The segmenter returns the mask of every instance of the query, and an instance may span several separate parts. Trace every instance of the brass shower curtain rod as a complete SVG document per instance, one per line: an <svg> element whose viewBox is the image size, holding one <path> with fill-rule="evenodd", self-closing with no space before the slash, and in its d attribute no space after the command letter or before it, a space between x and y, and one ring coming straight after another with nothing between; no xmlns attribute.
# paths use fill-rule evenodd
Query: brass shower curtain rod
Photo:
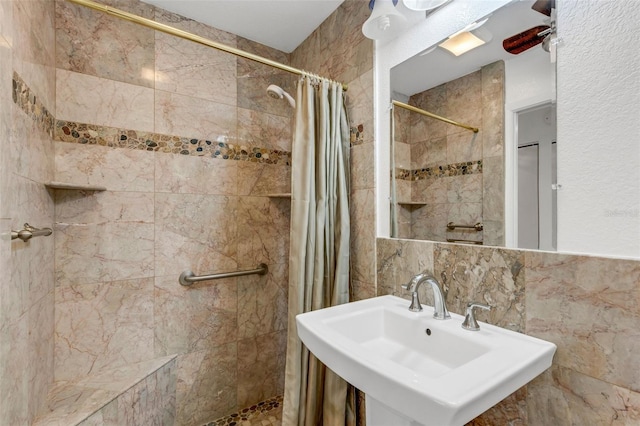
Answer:
<svg viewBox="0 0 640 426"><path fill-rule="evenodd" d="M185 39L257 62L298 75L315 75L293 67L229 46L225 45L171 26L164 24L124 11L89 0L67 0L67 1L96 10L100 11L119 18L159 31ZM343 91L347 91L347 84L342 84Z"/></svg>
<svg viewBox="0 0 640 426"><path fill-rule="evenodd" d="M474 133L478 133L479 129L475 127L469 126L446 118L429 112L416 107L412 106L408 104L393 100L392 105L400 107L416 113L442 121L447 123L467 129L473 131Z"/></svg>

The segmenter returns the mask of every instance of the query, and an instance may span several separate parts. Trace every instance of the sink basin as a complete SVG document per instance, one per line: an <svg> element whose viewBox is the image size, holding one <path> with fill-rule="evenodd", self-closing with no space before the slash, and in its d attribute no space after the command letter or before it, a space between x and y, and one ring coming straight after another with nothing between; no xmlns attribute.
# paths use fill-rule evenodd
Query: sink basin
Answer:
<svg viewBox="0 0 640 426"><path fill-rule="evenodd" d="M462 328L463 317L452 312L450 321L433 319L433 307L423 305L423 312L416 313L408 311L409 301L395 296L382 296L297 315L298 336L311 352L333 371L367 394L367 411L370 397L417 424L438 426L463 425L491 407L550 367L556 346L549 342L481 322L480 331L469 331ZM376 424L376 420L367 418L368 424Z"/></svg>

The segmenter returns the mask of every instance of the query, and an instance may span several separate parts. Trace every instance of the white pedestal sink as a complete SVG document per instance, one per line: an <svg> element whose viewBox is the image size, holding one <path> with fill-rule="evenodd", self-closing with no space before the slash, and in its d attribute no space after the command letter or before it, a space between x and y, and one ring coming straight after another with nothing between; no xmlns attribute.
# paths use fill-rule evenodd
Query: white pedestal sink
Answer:
<svg viewBox="0 0 640 426"><path fill-rule="evenodd" d="M299 337L314 355L335 372L367 395L367 423L372 426L448 426L461 426L497 403L550 367L556 346L552 343L481 322L479 331L462 330L463 317L452 313L450 320L437 320L433 318L433 308L426 306L418 313L408 311L409 301L393 296L382 296L298 315L296 319Z"/></svg>

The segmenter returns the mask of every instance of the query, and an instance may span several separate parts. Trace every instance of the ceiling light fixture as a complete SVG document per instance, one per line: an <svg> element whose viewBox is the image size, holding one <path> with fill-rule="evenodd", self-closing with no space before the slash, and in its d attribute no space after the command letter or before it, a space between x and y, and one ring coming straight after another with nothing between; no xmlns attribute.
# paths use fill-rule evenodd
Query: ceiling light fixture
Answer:
<svg viewBox="0 0 640 426"><path fill-rule="evenodd" d="M401 31L405 29L406 19L395 7L399 0L370 0L369 7L372 11L371 15L367 21L363 24L362 29L363 34L368 38L378 40L390 39L398 35Z"/></svg>
<svg viewBox="0 0 640 426"><path fill-rule="evenodd" d="M454 34L442 43L439 46L456 56L459 56L487 43L492 40L493 36L486 28L479 28L488 21L488 17L484 19L470 24L460 31Z"/></svg>

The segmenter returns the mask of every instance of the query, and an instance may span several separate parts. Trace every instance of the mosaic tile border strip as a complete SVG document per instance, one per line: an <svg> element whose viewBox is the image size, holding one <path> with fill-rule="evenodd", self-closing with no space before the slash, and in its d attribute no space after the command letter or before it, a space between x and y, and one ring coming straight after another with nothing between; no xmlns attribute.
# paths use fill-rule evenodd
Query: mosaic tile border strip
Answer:
<svg viewBox="0 0 640 426"><path fill-rule="evenodd" d="M291 164L291 152L257 147L245 146L196 138L192 138L116 128L76 122L57 120L55 128L55 139L63 142L94 145L150 151L195 156L206 156L219 159L256 162L270 164Z"/></svg>
<svg viewBox="0 0 640 426"><path fill-rule="evenodd" d="M481 160L476 161L456 163L447 165L411 170L398 168L396 169L395 178L400 180L415 181L426 179L429 177L445 177L478 174L482 173L483 165Z"/></svg>
<svg viewBox="0 0 640 426"><path fill-rule="evenodd" d="M238 422L249 421L257 417L267 413L281 406L283 402L283 396L277 396L243 409L236 413L231 414L212 421L203 425L204 426L234 426L238 424Z"/></svg>
<svg viewBox="0 0 640 426"><path fill-rule="evenodd" d="M247 146L209 140L146 132L55 119L20 76L14 71L13 76L13 101L37 124L39 128L48 133L53 139L63 142L131 149L195 156L206 156L226 160L246 161L269 164L278 164L291 165L291 152L251 146Z"/></svg>
<svg viewBox="0 0 640 426"><path fill-rule="evenodd" d="M41 131L46 132L49 136L53 138L53 132L55 119L45 106L41 103L39 99L19 75L14 70L12 81L12 92L13 102L21 108L36 124Z"/></svg>

